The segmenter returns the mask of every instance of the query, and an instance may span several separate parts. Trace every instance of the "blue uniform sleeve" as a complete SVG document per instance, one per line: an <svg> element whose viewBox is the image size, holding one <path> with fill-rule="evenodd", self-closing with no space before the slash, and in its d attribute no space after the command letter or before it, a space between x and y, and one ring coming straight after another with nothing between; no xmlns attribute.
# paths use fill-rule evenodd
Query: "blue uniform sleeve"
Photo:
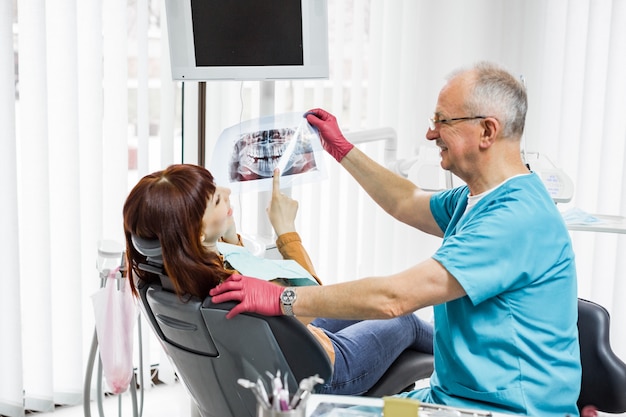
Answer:
<svg viewBox="0 0 626 417"><path fill-rule="evenodd" d="M436 193L431 197L430 204L431 212L442 231L446 232L450 223L453 219L453 217L458 217L461 212L465 209L469 192L467 186L464 186L446 190Z"/></svg>

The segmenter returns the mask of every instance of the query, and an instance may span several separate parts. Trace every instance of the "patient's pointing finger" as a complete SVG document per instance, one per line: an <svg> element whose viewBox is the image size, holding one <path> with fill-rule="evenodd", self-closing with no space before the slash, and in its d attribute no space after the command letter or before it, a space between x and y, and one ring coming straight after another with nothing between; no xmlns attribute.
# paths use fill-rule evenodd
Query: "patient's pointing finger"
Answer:
<svg viewBox="0 0 626 417"><path fill-rule="evenodd" d="M276 168L273 173L273 193L275 194L280 193L280 169Z"/></svg>

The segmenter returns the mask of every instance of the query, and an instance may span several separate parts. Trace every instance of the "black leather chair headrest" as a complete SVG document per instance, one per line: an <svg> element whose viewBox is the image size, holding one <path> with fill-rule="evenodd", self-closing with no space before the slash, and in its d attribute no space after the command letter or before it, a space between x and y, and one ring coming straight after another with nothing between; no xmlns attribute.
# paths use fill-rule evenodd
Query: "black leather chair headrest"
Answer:
<svg viewBox="0 0 626 417"><path fill-rule="evenodd" d="M132 235L131 238L133 244L136 250L142 255L146 256L149 262L154 262L159 264L163 264L162 256L162 252L160 243L158 239L147 239L141 238L135 235Z"/></svg>
<svg viewBox="0 0 626 417"><path fill-rule="evenodd" d="M158 239L147 239L141 238L135 235L131 235L131 239L134 246L139 253L146 257L147 263L141 263L138 265L139 269L158 275L163 288L174 293L175 290L170 278L165 274L161 247Z"/></svg>

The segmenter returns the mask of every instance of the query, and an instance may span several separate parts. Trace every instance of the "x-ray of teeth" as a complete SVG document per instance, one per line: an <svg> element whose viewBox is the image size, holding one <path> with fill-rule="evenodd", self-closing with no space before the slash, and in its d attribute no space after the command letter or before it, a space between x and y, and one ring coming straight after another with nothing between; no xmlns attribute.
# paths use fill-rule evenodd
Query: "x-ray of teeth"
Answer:
<svg viewBox="0 0 626 417"><path fill-rule="evenodd" d="M264 130L243 134L234 146L230 164L230 175L231 181L246 181L272 177L274 169L281 164L281 175L300 174L316 168L311 141L311 134L304 133L298 134L297 128L283 128L279 129Z"/></svg>
<svg viewBox="0 0 626 417"><path fill-rule="evenodd" d="M302 184L322 181L326 176L325 162L326 154L322 147L318 131L310 125L301 113L284 113L243 121L224 130L218 138L212 153L210 169L214 176L217 184L229 187L233 193L271 191L273 172L276 167L280 169L282 189Z"/></svg>

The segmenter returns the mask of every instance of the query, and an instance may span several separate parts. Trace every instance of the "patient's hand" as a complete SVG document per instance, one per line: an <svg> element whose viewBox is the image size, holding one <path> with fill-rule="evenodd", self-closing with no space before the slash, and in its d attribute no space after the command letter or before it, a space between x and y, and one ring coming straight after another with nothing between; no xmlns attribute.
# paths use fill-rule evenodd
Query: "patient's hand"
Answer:
<svg viewBox="0 0 626 417"><path fill-rule="evenodd" d="M279 169L275 169L273 175L273 185L272 198L266 210L271 223L277 235L279 236L286 233L296 231L295 224L295 219L298 208L298 202L286 195L280 192L280 173Z"/></svg>

